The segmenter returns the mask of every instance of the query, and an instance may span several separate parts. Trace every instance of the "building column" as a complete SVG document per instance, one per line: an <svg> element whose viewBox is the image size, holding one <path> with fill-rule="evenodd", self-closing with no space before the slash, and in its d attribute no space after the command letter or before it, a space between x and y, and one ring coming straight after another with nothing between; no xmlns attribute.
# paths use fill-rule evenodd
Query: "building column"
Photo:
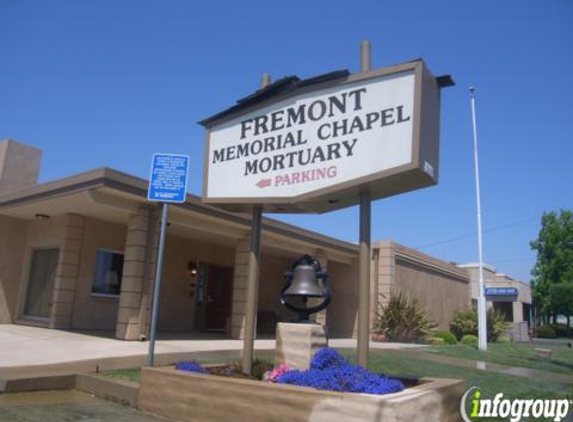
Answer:
<svg viewBox="0 0 573 422"><path fill-rule="evenodd" d="M58 262L50 312L49 328L66 329L72 328L72 322L74 298L79 268L80 255L84 232L85 218L82 216L71 214L66 214L65 218L62 238L60 246Z"/></svg>
<svg viewBox="0 0 573 422"><path fill-rule="evenodd" d="M515 323L524 321L523 308L523 302L519 301L517 301L512 303L513 317L513 322Z"/></svg>
<svg viewBox="0 0 573 422"><path fill-rule="evenodd" d="M155 265L157 241L157 222L153 210L148 207L143 207L136 213L131 215L128 222L127 234L125 248L123 272L116 330L116 338L124 340L139 340L142 336L147 337L147 331L149 324L149 317L152 287Z"/></svg>
<svg viewBox="0 0 573 422"><path fill-rule="evenodd" d="M232 311L231 324L231 338L236 339L244 339L246 317L247 293L249 261L249 255L250 237L246 237L237 241L235 255L235 260L233 280Z"/></svg>

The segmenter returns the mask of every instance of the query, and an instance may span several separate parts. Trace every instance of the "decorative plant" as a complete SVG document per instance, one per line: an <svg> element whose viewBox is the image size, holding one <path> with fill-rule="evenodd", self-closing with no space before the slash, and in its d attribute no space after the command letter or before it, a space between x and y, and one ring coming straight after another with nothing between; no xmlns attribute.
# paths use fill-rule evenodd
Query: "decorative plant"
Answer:
<svg viewBox="0 0 573 422"><path fill-rule="evenodd" d="M477 335L478 329L477 319L477 315L476 310L472 308L468 308L456 312L450 324L450 330L457 338L459 340L466 335Z"/></svg>
<svg viewBox="0 0 573 422"><path fill-rule="evenodd" d="M175 369L183 371L193 372L200 373L207 373L207 370L198 363L199 362L193 361L182 361L184 362L180 362L175 365Z"/></svg>
<svg viewBox="0 0 573 422"><path fill-rule="evenodd" d="M457 344L457 340L456 336L449 331L439 331L432 336L435 338L439 338L443 340L445 344L448 344L453 345Z"/></svg>
<svg viewBox="0 0 573 422"><path fill-rule="evenodd" d="M405 386L398 380L386 377L381 374L373 373L362 367L350 365L347 360L336 351L329 348L323 348L316 353L311 362L310 369L305 371L294 370L285 372L278 379L278 383L312 387L317 389L344 392L379 394L385 394L402 391Z"/></svg>
<svg viewBox="0 0 573 422"><path fill-rule="evenodd" d="M290 370L290 368L284 363L280 365L278 365L280 366L269 371L264 374L263 379L269 382L274 382L276 383L279 377Z"/></svg>
<svg viewBox="0 0 573 422"><path fill-rule="evenodd" d="M545 326L539 326L535 331L535 336L539 338L552 339L556 338L557 336L555 331L552 327L548 325L543 325Z"/></svg>
<svg viewBox="0 0 573 422"><path fill-rule="evenodd" d="M474 335L468 334L466 335L464 335L461 339L461 343L468 346L477 347L478 345L478 337Z"/></svg>
<svg viewBox="0 0 573 422"><path fill-rule="evenodd" d="M430 345L440 346L445 344L445 341L441 338L433 337L431 337L427 340Z"/></svg>
<svg viewBox="0 0 573 422"><path fill-rule="evenodd" d="M464 336L469 334L477 336L478 334L477 310L473 308L457 311L450 324L450 329L459 340ZM494 342L507 330L507 324L502 313L493 309L489 309L487 312L487 338L489 342Z"/></svg>
<svg viewBox="0 0 573 422"><path fill-rule="evenodd" d="M333 368L346 366L350 365L348 359L344 358L339 352L332 348L324 347L317 351L313 357L310 364L310 369L315 370L325 370L329 368Z"/></svg>
<svg viewBox="0 0 573 422"><path fill-rule="evenodd" d="M379 308L376 314L376 319L374 329L375 332L385 334L388 340L408 342L419 341L428 335L437 325L431 318L429 314L423 307L417 298L408 296L401 292L391 294L386 305L379 304Z"/></svg>

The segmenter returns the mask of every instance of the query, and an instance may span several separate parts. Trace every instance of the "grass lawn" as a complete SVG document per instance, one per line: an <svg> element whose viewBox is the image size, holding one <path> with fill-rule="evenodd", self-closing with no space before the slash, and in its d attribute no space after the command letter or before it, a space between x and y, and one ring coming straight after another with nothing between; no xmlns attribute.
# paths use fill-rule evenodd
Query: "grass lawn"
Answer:
<svg viewBox="0 0 573 422"><path fill-rule="evenodd" d="M397 352L387 352L382 351L372 351L370 355L370 370L390 375L426 377L458 378L464 380L468 386L478 386L488 397L502 391L507 398L573 398L573 387L570 385L543 380L508 375L430 362L425 360L411 359L405 359ZM140 378L140 368L127 369L103 372L102 375L139 382ZM257 353L257 359L272 361L274 355L270 352ZM354 360L354 350L340 350L343 354ZM203 364L223 362L220 360L199 360Z"/></svg>
<svg viewBox="0 0 573 422"><path fill-rule="evenodd" d="M491 372L454 366L415 359L405 359L398 353L386 353L382 351L373 351L370 356L370 369L379 372L389 375L401 375L423 377L457 378L465 381L468 387L477 386L488 396L503 392L505 397L514 398L573 398L573 389L571 385L542 380L495 373Z"/></svg>
<svg viewBox="0 0 573 422"><path fill-rule="evenodd" d="M139 383L140 381L140 368L128 368L130 369L125 369L105 371L100 373L100 375L123 380Z"/></svg>
<svg viewBox="0 0 573 422"><path fill-rule="evenodd" d="M573 375L573 350L564 345L536 345L520 343L508 344L489 343L487 352L483 352L473 347L461 344L451 345L432 346L429 351L448 356L466 359L483 361L512 366L528 368ZM551 360L543 360L534 358L534 351L535 347L554 350Z"/></svg>

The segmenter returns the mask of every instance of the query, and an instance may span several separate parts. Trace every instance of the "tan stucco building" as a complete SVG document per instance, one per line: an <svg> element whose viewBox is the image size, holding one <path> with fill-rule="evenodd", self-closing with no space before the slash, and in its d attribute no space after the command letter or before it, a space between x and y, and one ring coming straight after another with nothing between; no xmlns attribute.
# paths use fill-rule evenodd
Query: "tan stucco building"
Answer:
<svg viewBox="0 0 573 422"><path fill-rule="evenodd" d="M113 331L118 339L135 340L146 338L148 334L160 214L157 204L147 202L147 181L109 168L102 168L52 182L37 184L41 152L35 148L9 140L0 142L0 323L30 324L60 329ZM245 323L250 217L203 204L198 196L188 195L186 203L173 205L170 212L160 304L159 330L184 332L203 331L221 332L232 338L243 338ZM265 217L263 223L261 268L257 318L258 334L273 333L276 322L290 320L293 316L280 305L278 299L284 280L284 273L302 253L317 256L329 273L333 297L330 307L317 318L326 324L330 337L355 337L358 305L358 246ZM471 305L470 273L466 270L390 241L373 242L372 254L371 305L373 321L378 301L384 302L392 289L418 296L441 327L447 328L453 312Z"/></svg>
<svg viewBox="0 0 573 422"><path fill-rule="evenodd" d="M488 307L496 309L502 312L508 322L516 323L527 322L531 322L532 298L530 285L519 280L514 279L503 273L499 273L496 268L488 264L483 264L483 271L484 287L511 287L516 288L518 293L517 300L513 302L504 302L488 301ZM457 265L461 268L466 270L469 274L471 286L471 296L473 303L476 303L479 295L479 265L476 263L468 263L470 264Z"/></svg>

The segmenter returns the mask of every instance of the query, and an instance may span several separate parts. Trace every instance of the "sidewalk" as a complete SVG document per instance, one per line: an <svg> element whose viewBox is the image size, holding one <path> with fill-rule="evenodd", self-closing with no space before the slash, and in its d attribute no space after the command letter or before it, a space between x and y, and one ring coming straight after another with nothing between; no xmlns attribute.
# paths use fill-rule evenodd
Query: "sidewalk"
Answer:
<svg viewBox="0 0 573 422"><path fill-rule="evenodd" d="M57 330L16 325L0 325L0 379L13 378L17 376L33 376L88 372L143 366L146 362L149 344L145 342L116 340L105 336L97 336ZM205 334L191 334L191 338L184 338L180 335L170 335L168 340L157 340L155 348L155 362L159 365L164 365L185 359L197 358L220 359L240 359L244 341L225 339L221 335ZM399 343L371 343L371 349L414 349L422 346ZM356 349L356 339L332 339L329 343L331 347ZM276 341L270 339L255 340L255 351L274 350Z"/></svg>

